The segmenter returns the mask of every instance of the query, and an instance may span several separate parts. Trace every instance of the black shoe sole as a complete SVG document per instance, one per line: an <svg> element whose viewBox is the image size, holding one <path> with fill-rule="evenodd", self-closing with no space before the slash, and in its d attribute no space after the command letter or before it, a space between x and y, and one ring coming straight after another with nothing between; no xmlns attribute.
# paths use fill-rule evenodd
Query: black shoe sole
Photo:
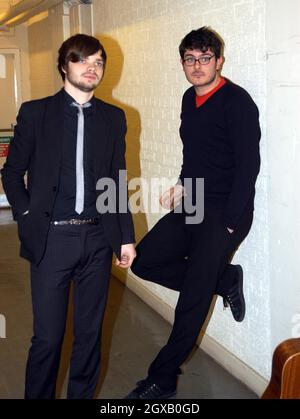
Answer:
<svg viewBox="0 0 300 419"><path fill-rule="evenodd" d="M242 310L239 318L236 318L234 319L238 322L242 322L245 316L246 309L244 296L243 291L243 271L241 266L240 265L236 265L236 269L238 270L238 290L240 298L242 302Z"/></svg>
<svg viewBox="0 0 300 419"><path fill-rule="evenodd" d="M137 388L127 395L124 399L133 399L137 400L140 399L140 400L145 398L137 397L139 396L134 394L137 389L138 391L138 387L144 383L147 380L143 379L141 380L140 380L136 383L137 387ZM163 394L159 396L150 398L150 397L147 399L167 399L172 397L176 395L177 394L177 390L175 390L168 393Z"/></svg>
<svg viewBox="0 0 300 419"><path fill-rule="evenodd" d="M170 393L169 393L161 395L161 396L153 398L146 398L134 397L130 397L129 398L130 394L123 398L126 399L143 400L143 399L148 400L152 400L156 399L161 400L170 398L176 395L178 393L175 391Z"/></svg>

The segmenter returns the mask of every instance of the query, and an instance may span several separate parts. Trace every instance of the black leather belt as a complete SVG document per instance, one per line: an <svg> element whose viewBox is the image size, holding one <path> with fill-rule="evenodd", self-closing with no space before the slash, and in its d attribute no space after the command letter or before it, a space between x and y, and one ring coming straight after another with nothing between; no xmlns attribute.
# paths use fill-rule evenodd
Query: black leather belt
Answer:
<svg viewBox="0 0 300 419"><path fill-rule="evenodd" d="M56 225L82 225L87 224L96 225L99 223L99 219L98 218L94 218L92 219L75 219L65 220L55 221L51 221L51 224Z"/></svg>

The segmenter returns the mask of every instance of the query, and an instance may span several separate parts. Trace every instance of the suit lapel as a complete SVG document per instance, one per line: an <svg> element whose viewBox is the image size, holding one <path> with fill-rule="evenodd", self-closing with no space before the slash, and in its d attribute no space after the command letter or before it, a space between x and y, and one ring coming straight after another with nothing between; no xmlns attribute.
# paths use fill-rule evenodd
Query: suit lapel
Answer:
<svg viewBox="0 0 300 419"><path fill-rule="evenodd" d="M108 163L110 159L108 159L109 154L108 152L110 144L109 141L111 133L110 122L103 108L103 106L100 100L96 99L95 102L95 110L93 115L92 137L94 156L94 172L97 179L105 174L109 171Z"/></svg>
<svg viewBox="0 0 300 419"><path fill-rule="evenodd" d="M63 118L64 114L63 103L63 94L62 90L55 95L49 98L46 103L45 111L43 121L43 143L46 151L47 151L49 159L51 163L55 162L55 166L59 167L61 159L64 130Z"/></svg>
<svg viewBox="0 0 300 419"><path fill-rule="evenodd" d="M38 140L40 145L38 150L39 156L37 163L39 167L39 171L41 178L45 177L45 179L53 178L58 178L59 171L62 153L62 149L63 133L64 129L63 124L62 90L53 96L46 98L44 104L41 117L38 121L39 126L38 131Z"/></svg>
<svg viewBox="0 0 300 419"><path fill-rule="evenodd" d="M58 175L61 164L63 139L64 133L64 120L63 91L61 90L55 95L46 99L44 114L41 120L41 137L43 146L42 148L44 167L45 171L49 175L54 173ZM111 131L110 120L106 113L101 100L95 99L95 110L93 114L91 137L94 160L94 172L97 181L102 176L107 176L109 172L110 162L110 157L111 153L109 151L112 146L110 142Z"/></svg>

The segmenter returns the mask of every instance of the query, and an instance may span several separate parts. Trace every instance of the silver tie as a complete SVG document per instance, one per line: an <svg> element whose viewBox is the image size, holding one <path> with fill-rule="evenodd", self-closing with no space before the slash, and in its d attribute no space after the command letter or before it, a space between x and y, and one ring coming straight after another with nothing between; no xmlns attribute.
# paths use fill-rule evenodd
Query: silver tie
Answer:
<svg viewBox="0 0 300 419"><path fill-rule="evenodd" d="M84 118L83 109L88 107L92 105L88 102L82 105L72 101L72 106L76 106L78 110L77 138L76 153L76 194L75 211L79 214L83 213L84 207L84 168L83 161L84 139Z"/></svg>

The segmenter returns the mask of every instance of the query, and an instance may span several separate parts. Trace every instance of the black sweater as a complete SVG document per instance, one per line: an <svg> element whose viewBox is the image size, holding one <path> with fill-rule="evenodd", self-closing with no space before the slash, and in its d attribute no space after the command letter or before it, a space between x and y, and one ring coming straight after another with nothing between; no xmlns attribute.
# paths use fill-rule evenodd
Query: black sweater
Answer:
<svg viewBox="0 0 300 419"><path fill-rule="evenodd" d="M183 95L180 133L183 144L183 163L180 178L184 185L184 178L204 178L204 193L205 205L211 205L224 209L224 222L226 226L234 229L238 228L242 216L248 211L253 211L254 205L255 183L260 167L259 144L260 137L259 116L257 107L248 92L226 79L226 84L216 92L200 107L196 108L196 95L194 87L189 88Z"/></svg>

